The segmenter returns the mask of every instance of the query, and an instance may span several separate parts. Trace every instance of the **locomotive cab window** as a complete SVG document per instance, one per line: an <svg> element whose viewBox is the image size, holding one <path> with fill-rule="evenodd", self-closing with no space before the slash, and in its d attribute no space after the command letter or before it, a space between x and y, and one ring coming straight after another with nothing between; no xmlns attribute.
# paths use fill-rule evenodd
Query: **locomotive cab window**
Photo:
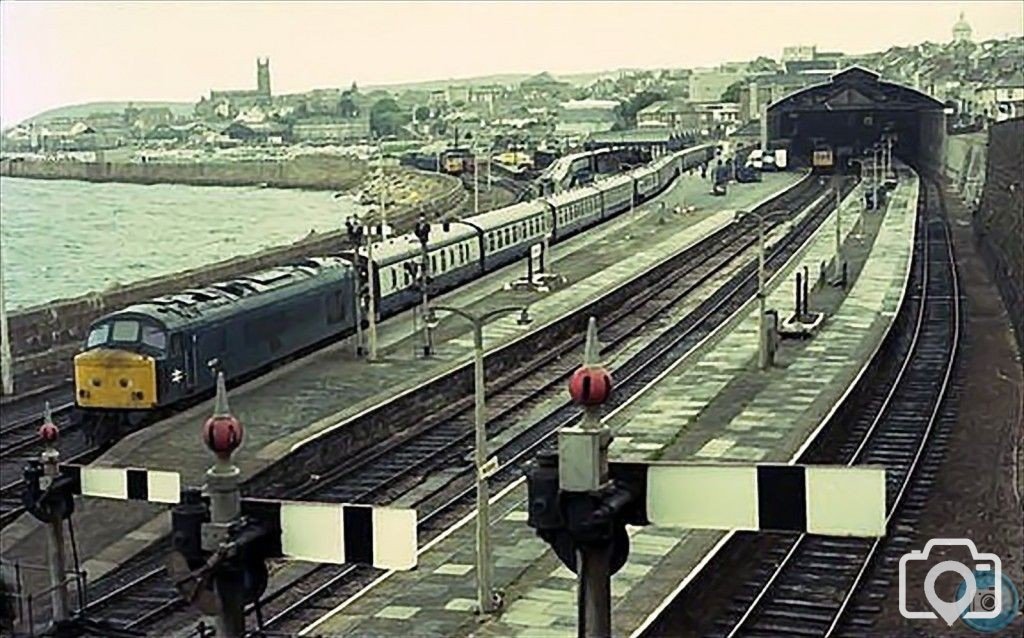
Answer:
<svg viewBox="0 0 1024 638"><path fill-rule="evenodd" d="M142 343L159 351L163 352L166 346L166 334L163 330L156 326L148 325L142 325Z"/></svg>
<svg viewBox="0 0 1024 638"><path fill-rule="evenodd" d="M86 347L90 348L98 346L104 343L108 340L110 331L110 324L102 324L94 327L90 332L87 338Z"/></svg>
<svg viewBox="0 0 1024 638"><path fill-rule="evenodd" d="M120 342L136 342L139 338L140 328L139 323L135 321L118 320L113 322L111 330L111 341Z"/></svg>

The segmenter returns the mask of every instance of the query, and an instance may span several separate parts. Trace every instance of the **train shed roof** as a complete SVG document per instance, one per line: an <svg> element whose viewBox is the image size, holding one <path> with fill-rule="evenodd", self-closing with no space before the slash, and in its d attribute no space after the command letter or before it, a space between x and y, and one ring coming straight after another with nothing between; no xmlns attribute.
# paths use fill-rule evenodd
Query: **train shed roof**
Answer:
<svg viewBox="0 0 1024 638"><path fill-rule="evenodd" d="M921 111L942 110L944 106L940 101L910 87L881 80L880 75L863 67L853 66L832 75L829 81L807 87L797 91L772 104L769 108L770 114L779 114L787 112L819 112L863 110Z"/></svg>

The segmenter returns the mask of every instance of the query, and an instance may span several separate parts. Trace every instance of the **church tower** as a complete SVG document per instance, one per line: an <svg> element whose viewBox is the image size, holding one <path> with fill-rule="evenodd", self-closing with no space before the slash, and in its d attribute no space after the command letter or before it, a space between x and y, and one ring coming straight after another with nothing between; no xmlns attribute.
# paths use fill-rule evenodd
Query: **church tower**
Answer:
<svg viewBox="0 0 1024 638"><path fill-rule="evenodd" d="M271 94L269 58L257 58L257 91L261 94L269 98Z"/></svg>

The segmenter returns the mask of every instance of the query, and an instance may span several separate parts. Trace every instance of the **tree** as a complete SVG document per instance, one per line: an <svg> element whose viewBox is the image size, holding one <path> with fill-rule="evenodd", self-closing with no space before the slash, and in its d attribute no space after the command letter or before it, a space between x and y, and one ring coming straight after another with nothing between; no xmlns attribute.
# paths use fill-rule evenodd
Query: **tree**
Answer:
<svg viewBox="0 0 1024 638"><path fill-rule="evenodd" d="M395 100L391 98L383 98L376 101L371 108L369 117L371 130L376 136L380 137L397 134L402 126L408 121L408 117L401 109Z"/></svg>
<svg viewBox="0 0 1024 638"><path fill-rule="evenodd" d="M359 111L358 107L350 94L347 92L339 99L338 110L341 117L346 118L356 117Z"/></svg>
<svg viewBox="0 0 1024 638"><path fill-rule="evenodd" d="M645 108L656 102L666 100L663 93L652 91L645 91L635 95L626 102L620 105L618 110L620 118L629 126L635 126L636 122L636 114Z"/></svg>
<svg viewBox="0 0 1024 638"><path fill-rule="evenodd" d="M749 68L752 73L756 73L777 72L779 69L778 65L774 59L766 56L759 56L752 62L750 64Z"/></svg>
<svg viewBox="0 0 1024 638"><path fill-rule="evenodd" d="M430 108L426 106L420 106L415 109L415 119L418 121L422 121L426 120L430 118L431 112Z"/></svg>
<svg viewBox="0 0 1024 638"><path fill-rule="evenodd" d="M729 86L721 96L721 102L740 102L740 91L743 85L748 82L745 80L738 80Z"/></svg>

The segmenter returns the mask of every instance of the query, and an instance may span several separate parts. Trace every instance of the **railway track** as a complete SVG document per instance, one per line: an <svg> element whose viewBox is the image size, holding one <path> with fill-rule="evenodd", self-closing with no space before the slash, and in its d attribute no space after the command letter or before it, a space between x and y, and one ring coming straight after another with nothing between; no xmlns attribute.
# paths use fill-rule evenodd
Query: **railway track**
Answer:
<svg viewBox="0 0 1024 638"><path fill-rule="evenodd" d="M943 218L935 214L941 209L936 185L922 181L925 210L919 223L923 225L918 294L909 301L915 305L916 316L909 338L902 341L901 364L890 369L888 383L871 383L864 407L857 413L848 438L832 462L881 465L886 468L887 526L890 536L876 539L819 537L804 534L773 544L716 627L715 636L833 636L842 630L857 594L870 580L871 569L887 546L900 545L901 553L911 549L907 531L913 529L911 521L893 525L907 508L918 512L923 504L922 490L926 490L935 473L928 453L936 438L941 447L950 417L942 412L944 401L953 388L952 380L960 334L960 295L948 226ZM854 633L864 635L864 620Z"/></svg>
<svg viewBox="0 0 1024 638"><path fill-rule="evenodd" d="M449 479L417 496L415 505L421 514L420 535L421 544L440 534L460 513L470 507L472 408L461 404L424 419L401 440L391 440L369 450L334 471L298 485L277 485L267 496L335 501L385 503L410 489L423 488L424 480L446 467ZM693 346L753 296L756 284L754 259L746 260L731 279L679 322L672 321L670 310L723 268L746 253L754 243L752 227L742 223L729 226L696 247L690 258L681 260L675 277L664 277L657 288L623 308L617 317L607 317L601 330L606 354L623 345L640 330L663 322L671 325L614 372L627 382L618 384L617 396L625 398ZM580 415L575 406L564 403L562 381L573 369L558 358L575 352L581 343L569 343L564 352L540 355L527 376L489 397L489 438L503 441L496 450L502 469L491 480L496 489L519 478L519 461L536 451L557 428ZM158 580L169 590L167 579L156 577L168 546L162 543L98 584L91 591L102 593L87 606L88 615L131 629L153 629L152 621L181 603L156 591ZM266 625L294 627L317 599L335 599L365 584L375 570L348 566L319 566L298 581L264 598ZM828 198L811 211L775 246L767 265L772 271L784 263L829 213ZM766 210L803 207L821 191L812 179L803 185L764 205ZM539 404L557 395L563 404L536 423L523 427L523 416ZM158 623L163 632L184 625L194 614L187 612Z"/></svg>
<svg viewBox="0 0 1024 638"><path fill-rule="evenodd" d="M744 287L752 282L753 271L745 268L729 285L615 369L618 401L623 401L647 385L650 380L692 347L731 314L754 291ZM436 467L451 467L452 460L463 460L456 473L448 472L440 487L420 489L414 504L423 516L420 522L421 545L439 537L459 517L474 509L473 466L467 461L472 449L470 423L463 423L457 436L444 439L444 443L429 453L421 453L421 460L399 455L389 461L406 468L404 474L413 476L412 484L422 481ZM376 574L375 570L354 566L319 566L310 573L264 599L264 627L276 632L294 633L323 613L324 602L347 599ZM571 423L580 416L579 409L566 403L537 422L523 426L525 408L514 404L506 406L498 418L489 421L489 436L492 440L504 438L496 454L501 470L492 480L495 489L502 489L520 478L522 463L551 442L558 428ZM319 500L375 500L399 480L395 474L374 482L371 475L361 474L352 480L312 490L305 496ZM611 322L602 332L606 351L615 349L639 327L656 320L657 311L652 312L634 309L630 321ZM681 296L671 285L651 297L653 307L670 308ZM552 377L542 392L550 391L560 398L564 395L563 372ZM776 267L789 256L783 247L770 265ZM795 233L786 246L800 244L803 233Z"/></svg>
<svg viewBox="0 0 1024 638"><path fill-rule="evenodd" d="M4 406L0 436L0 528L4 527L23 512L22 495L24 484L21 477L23 469L29 459L38 459L44 446L38 436L38 429L41 424L45 403L50 402L52 418L61 431L61 439L58 445L62 458L69 462L81 462L87 460L96 450L88 441L76 422L71 418L74 407L73 395L70 390L64 389L35 396Z"/></svg>

